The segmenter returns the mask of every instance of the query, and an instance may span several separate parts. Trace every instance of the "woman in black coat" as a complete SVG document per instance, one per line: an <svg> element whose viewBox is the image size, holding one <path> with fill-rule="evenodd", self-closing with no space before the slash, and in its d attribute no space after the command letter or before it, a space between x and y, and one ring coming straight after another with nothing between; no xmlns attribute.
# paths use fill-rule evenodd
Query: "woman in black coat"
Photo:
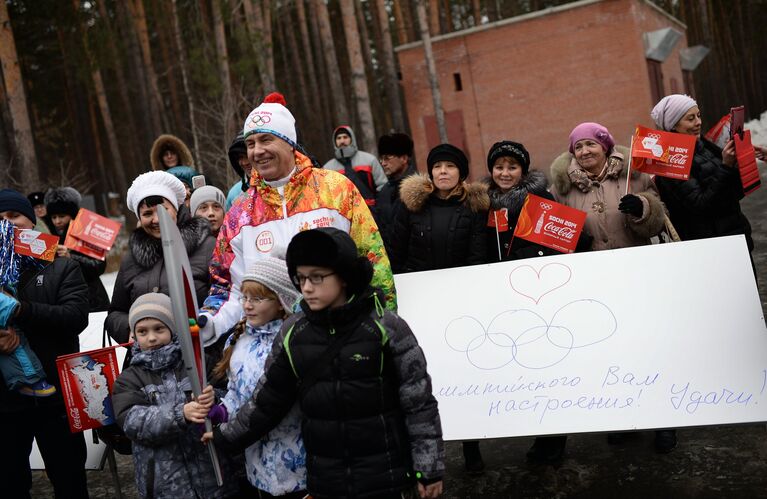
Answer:
<svg viewBox="0 0 767 499"><path fill-rule="evenodd" d="M429 154L427 161L429 175L413 175L403 180L400 189L400 198L405 208L397 213L392 234L390 259L394 273L400 273L440 269L485 263L486 255L485 228L489 203L486 186L482 184L470 184L465 181L469 173L468 160L461 150L449 144L442 144L435 147Z"/></svg>
<svg viewBox="0 0 767 499"><path fill-rule="evenodd" d="M560 254L557 251L513 236L517 221L528 194L532 194L553 201L553 197L548 191L548 182L543 172L530 169L530 155L522 144L510 141L502 141L494 144L488 152L487 163L491 176L487 181L490 206L486 230L487 262L509 261L533 257Z"/></svg>
<svg viewBox="0 0 767 499"><path fill-rule="evenodd" d="M170 173L154 171L139 175L128 191L128 206L139 218L139 226L132 234L129 241L129 250L124 256L116 279L105 327L112 338L121 343L128 342L130 331L128 313L133 302L141 295L152 292L168 293L167 271L164 264L157 212L157 205L163 205L174 220L179 228L189 258L199 304L207 297L210 285L208 266L216 240L211 236L209 223L205 219L190 216L188 209L183 205L186 194L184 184Z"/></svg>
<svg viewBox="0 0 767 499"><path fill-rule="evenodd" d="M398 211L392 233L390 258L393 272L398 273L441 269L486 263L486 238L485 229L489 204L486 184L470 184L465 181L469 173L468 159L460 149L449 144L440 144L431 150L427 159L428 175L411 175L403 180L400 187L400 198L405 208ZM462 442L466 469L470 472L482 472L484 467L478 441Z"/></svg>

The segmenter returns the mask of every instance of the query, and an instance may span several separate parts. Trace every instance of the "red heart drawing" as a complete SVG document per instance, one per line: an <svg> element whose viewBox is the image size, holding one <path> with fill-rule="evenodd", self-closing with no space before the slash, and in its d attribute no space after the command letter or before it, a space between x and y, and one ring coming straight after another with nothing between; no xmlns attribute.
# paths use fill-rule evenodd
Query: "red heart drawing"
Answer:
<svg viewBox="0 0 767 499"><path fill-rule="evenodd" d="M512 289L519 294L528 298L538 304L545 295L554 291L562 287L568 283L572 275L571 269L566 265L559 263L550 263L543 266L540 270L535 270L531 265L521 265L510 272L509 279Z"/></svg>

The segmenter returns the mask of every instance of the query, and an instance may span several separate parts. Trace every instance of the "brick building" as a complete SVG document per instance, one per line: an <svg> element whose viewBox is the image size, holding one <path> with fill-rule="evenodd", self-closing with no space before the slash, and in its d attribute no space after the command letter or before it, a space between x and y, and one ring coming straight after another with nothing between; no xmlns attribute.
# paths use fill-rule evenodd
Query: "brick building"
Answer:
<svg viewBox="0 0 767 499"><path fill-rule="evenodd" d="M636 124L653 125L648 113L660 97L669 93L692 92L689 57L684 24L646 0L583 0L572 3L432 38L433 47L450 142L464 149L470 158L472 179L487 176L486 155L489 148L497 140L508 139L524 143L531 153L533 167L546 170L556 156L567 149L569 131L582 121L597 121L608 127L618 143L627 145ZM405 99L418 164L423 170L429 149L439 142L422 42L397 47Z"/></svg>

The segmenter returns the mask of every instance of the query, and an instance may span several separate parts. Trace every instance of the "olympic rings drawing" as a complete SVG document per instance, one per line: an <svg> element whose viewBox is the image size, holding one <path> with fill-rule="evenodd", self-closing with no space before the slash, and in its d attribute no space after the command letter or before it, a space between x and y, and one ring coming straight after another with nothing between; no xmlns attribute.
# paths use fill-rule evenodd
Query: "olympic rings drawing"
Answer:
<svg viewBox="0 0 767 499"><path fill-rule="evenodd" d="M661 138L661 135L659 134L652 134L652 133L647 135L648 138L659 139Z"/></svg>
<svg viewBox="0 0 767 499"><path fill-rule="evenodd" d="M270 116L262 115L256 115L251 118L251 122L257 126L261 126L270 123L271 119L271 117Z"/></svg>
<svg viewBox="0 0 767 499"><path fill-rule="evenodd" d="M549 210L553 209L553 206L550 204L541 202L540 205L541 208L545 210Z"/></svg>

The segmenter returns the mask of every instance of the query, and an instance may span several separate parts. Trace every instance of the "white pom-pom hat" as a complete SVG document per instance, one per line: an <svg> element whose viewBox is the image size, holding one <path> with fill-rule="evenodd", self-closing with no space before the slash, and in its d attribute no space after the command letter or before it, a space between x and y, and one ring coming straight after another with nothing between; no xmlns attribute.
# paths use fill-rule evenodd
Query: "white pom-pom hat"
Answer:
<svg viewBox="0 0 767 499"><path fill-rule="evenodd" d="M270 133L285 141L293 147L296 148L297 136L295 126L295 119L286 106L286 102L284 98L281 94L275 92L266 96L264 100L259 106L252 110L245 121L243 129L243 134L245 138L254 133Z"/></svg>

